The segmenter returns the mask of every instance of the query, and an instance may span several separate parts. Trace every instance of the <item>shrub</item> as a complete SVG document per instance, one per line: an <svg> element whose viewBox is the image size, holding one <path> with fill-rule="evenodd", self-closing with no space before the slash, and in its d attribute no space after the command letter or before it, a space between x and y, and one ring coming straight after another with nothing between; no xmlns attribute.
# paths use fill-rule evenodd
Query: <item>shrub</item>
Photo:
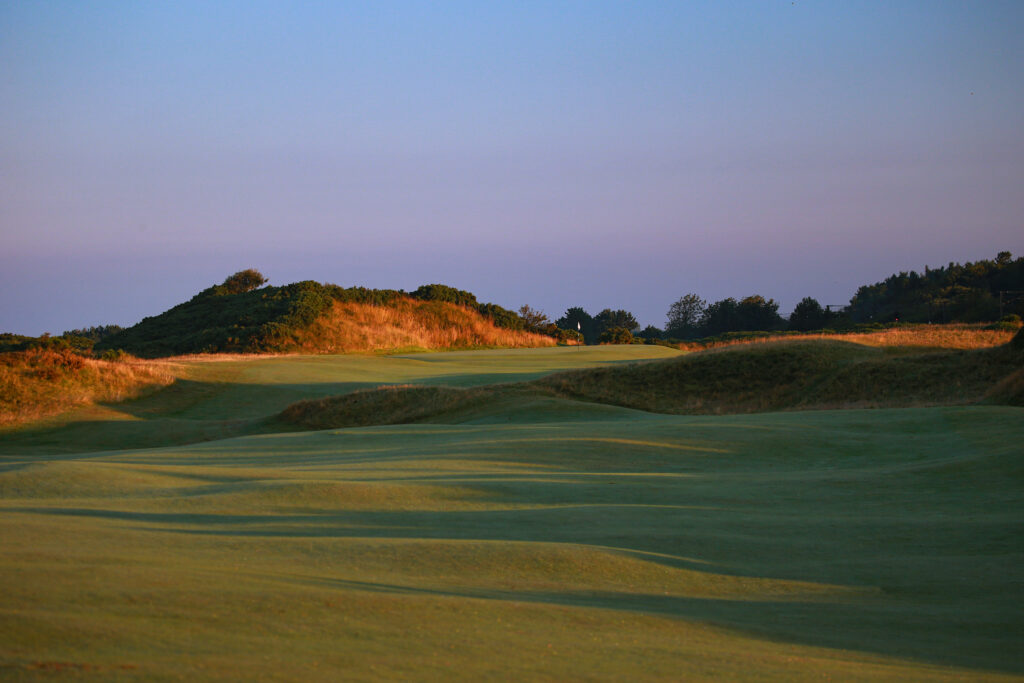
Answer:
<svg viewBox="0 0 1024 683"><path fill-rule="evenodd" d="M603 332L600 336L598 340L600 344L630 344L634 341L631 333L628 329L621 327L613 327Z"/></svg>
<svg viewBox="0 0 1024 683"><path fill-rule="evenodd" d="M444 285L440 284L421 285L411 295L413 298L431 301L442 301L470 307L476 307L479 305L475 297L472 293Z"/></svg>

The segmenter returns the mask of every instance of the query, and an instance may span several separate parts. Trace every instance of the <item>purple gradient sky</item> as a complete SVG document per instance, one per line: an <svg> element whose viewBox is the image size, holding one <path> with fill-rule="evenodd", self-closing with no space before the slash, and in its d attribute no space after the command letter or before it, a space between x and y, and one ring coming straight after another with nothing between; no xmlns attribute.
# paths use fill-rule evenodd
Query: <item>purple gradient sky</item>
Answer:
<svg viewBox="0 0 1024 683"><path fill-rule="evenodd" d="M690 291L712 300L758 293L778 300L784 314L803 296L845 304L858 287L895 272L1024 251L1024 2L885 1L393 3L178 2L0 2L0 331L34 334L100 324L128 325L169 308L241 268L257 267L276 285L308 278L345 285L412 289L429 282L445 282L512 309L527 303L557 317L569 306L627 308L645 324L663 326L670 303Z"/></svg>

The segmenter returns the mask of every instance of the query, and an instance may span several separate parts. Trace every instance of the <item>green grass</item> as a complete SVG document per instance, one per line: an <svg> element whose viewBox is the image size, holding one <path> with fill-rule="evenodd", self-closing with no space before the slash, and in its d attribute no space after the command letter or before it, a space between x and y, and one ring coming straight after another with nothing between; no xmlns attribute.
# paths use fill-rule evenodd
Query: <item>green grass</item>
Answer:
<svg viewBox="0 0 1024 683"><path fill-rule="evenodd" d="M440 385L470 390L496 382L532 381L567 367L609 367L673 352L645 346L381 356L302 357L190 364L187 382L150 397L0 434L0 678L14 680L90 677L106 680L379 680L408 679L589 680L898 680L1021 680L1023 522L1024 410L1003 405L694 416L665 415L500 387L501 401L463 406L428 423L284 433L270 418L293 401L388 384Z"/></svg>

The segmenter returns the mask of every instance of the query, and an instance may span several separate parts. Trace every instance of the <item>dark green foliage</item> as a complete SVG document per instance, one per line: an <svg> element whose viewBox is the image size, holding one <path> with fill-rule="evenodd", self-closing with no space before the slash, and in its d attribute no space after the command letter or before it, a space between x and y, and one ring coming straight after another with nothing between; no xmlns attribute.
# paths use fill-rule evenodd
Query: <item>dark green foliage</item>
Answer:
<svg viewBox="0 0 1024 683"><path fill-rule="evenodd" d="M576 330L565 329L557 327L554 323L550 323L545 329L543 333L554 338L561 343L583 344L585 340L582 334Z"/></svg>
<svg viewBox="0 0 1024 683"><path fill-rule="evenodd" d="M1009 313L1024 314L1024 258L1013 259L1011 252L1001 252L995 259L962 264L953 263L936 269L925 268L923 275L913 271L892 275L882 282L860 287L850 303L848 311L854 322L898 320L908 322L971 322L994 321ZM1001 291L1003 300L1002 312L999 305Z"/></svg>
<svg viewBox="0 0 1024 683"><path fill-rule="evenodd" d="M479 305L476 298L472 293L440 284L421 285L411 295L413 298L430 301L441 301L474 308Z"/></svg>
<svg viewBox="0 0 1024 683"><path fill-rule="evenodd" d="M0 352L12 352L38 349L56 351L73 351L87 354L92 348L94 343L91 338L66 332L58 337L54 337L47 333L37 337L4 333L0 334Z"/></svg>
<svg viewBox="0 0 1024 683"><path fill-rule="evenodd" d="M409 295L419 300L446 302L466 307L475 310L492 321L495 326L507 329L516 330L524 329L524 322L518 314L495 304L478 302L474 294L448 286L440 284L430 284L421 286Z"/></svg>
<svg viewBox="0 0 1024 683"><path fill-rule="evenodd" d="M671 305L667 315L668 319L666 331L669 337L685 339L698 336L700 332L700 324L707 306L707 302L696 294L691 293L682 297Z"/></svg>
<svg viewBox="0 0 1024 683"><path fill-rule="evenodd" d="M398 290L380 290L357 287L348 288L311 281L302 281L279 287L272 286L233 293L226 292L226 284L210 287L191 299L157 316L148 317L135 326L104 337L94 346L98 352L120 348L140 357L153 357L197 353L238 352L260 352L286 349L299 331L311 325L330 308L333 302L387 305L410 295ZM494 304L478 304L473 294L442 285L427 285L418 289L416 299L456 303L477 309L500 327L520 329L523 322L517 314Z"/></svg>
<svg viewBox="0 0 1024 683"><path fill-rule="evenodd" d="M531 308L529 305L524 305L519 309L518 314L522 321L524 329L531 332L544 334L551 322L546 314L542 311Z"/></svg>
<svg viewBox="0 0 1024 683"><path fill-rule="evenodd" d="M823 328L826 323L826 312L822 307L818 301L810 297L805 297L796 306L789 319L789 328L793 330L802 331L809 331Z"/></svg>
<svg viewBox="0 0 1024 683"><path fill-rule="evenodd" d="M91 326L87 328L75 329L63 332L61 336L65 338L78 337L87 338L95 342L119 332L125 328L118 325L101 325L99 326Z"/></svg>
<svg viewBox="0 0 1024 683"><path fill-rule="evenodd" d="M597 342L597 334L594 323L594 318L581 307L572 307L567 310L565 314L555 322L556 326L564 330L576 331L582 335L586 344L593 344Z"/></svg>
<svg viewBox="0 0 1024 683"><path fill-rule="evenodd" d="M27 349L30 342L36 339L35 337L10 333L0 333L0 352L17 351L23 351Z"/></svg>
<svg viewBox="0 0 1024 683"><path fill-rule="evenodd" d="M258 271L254 269L247 269L233 274L224 280L222 284L210 287L198 294L195 298L203 298L215 296L226 296L244 293L254 290L266 283L267 279Z"/></svg>
<svg viewBox="0 0 1024 683"><path fill-rule="evenodd" d="M238 272L226 278L221 287L225 289L227 294L236 294L251 291L265 284L268 280L260 272L254 269L247 269Z"/></svg>
<svg viewBox="0 0 1024 683"><path fill-rule="evenodd" d="M502 328L513 330L523 329L523 322L517 313L504 308L496 304L485 303L472 306L482 315L490 319L495 326Z"/></svg>
<svg viewBox="0 0 1024 683"><path fill-rule="evenodd" d="M398 296L398 292L367 290L361 288L345 289L312 281L303 281L280 287L268 287L234 294L214 293L212 287L190 300L154 317L148 317L135 326L101 340L96 346L97 351L122 348L138 356L148 357L207 352L250 352L276 350L289 339L293 331L309 325L327 310L333 301L386 301Z"/></svg>
<svg viewBox="0 0 1024 683"><path fill-rule="evenodd" d="M145 318L136 325L97 343L96 350L123 348L137 356L151 357L204 352L249 352L271 350L287 336L292 328L310 323L329 306L332 298L327 287L311 281L305 281L281 287L272 287L233 294L215 293L216 287L206 290L192 299L157 316Z"/></svg>
<svg viewBox="0 0 1024 683"><path fill-rule="evenodd" d="M613 310L606 308L594 317L594 323L596 331L600 335L609 330L616 328L622 328L628 331L636 329L640 326L632 313L624 310Z"/></svg>
<svg viewBox="0 0 1024 683"><path fill-rule="evenodd" d="M633 337L629 329L622 327L613 327L602 332L599 337L598 341L602 344L629 344L633 342Z"/></svg>
<svg viewBox="0 0 1024 683"><path fill-rule="evenodd" d="M778 314L778 304L772 299L765 300L761 295L752 295L738 302L731 297L711 304L705 310L701 320L700 330L706 336L718 335L726 332L745 331L764 331L782 328L783 320Z"/></svg>
<svg viewBox="0 0 1024 683"><path fill-rule="evenodd" d="M664 335L663 331L653 325L649 325L636 335L639 337L646 340L656 340L661 339Z"/></svg>

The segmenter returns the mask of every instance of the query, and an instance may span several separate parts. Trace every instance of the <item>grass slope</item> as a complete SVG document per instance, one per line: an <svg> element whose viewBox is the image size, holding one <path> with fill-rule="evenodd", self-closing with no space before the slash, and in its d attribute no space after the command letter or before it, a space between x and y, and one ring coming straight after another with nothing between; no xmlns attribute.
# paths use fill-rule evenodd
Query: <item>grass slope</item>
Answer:
<svg viewBox="0 0 1024 683"><path fill-rule="evenodd" d="M370 356L317 356L181 362L185 379L153 395L2 433L0 442L0 678L18 680L95 676L106 680L438 680L749 680L1023 680L1022 603L1024 432L1021 407L985 406L687 416L658 414L546 394L530 384L570 367L638 373L682 361L663 347L629 346ZM287 432L271 418L293 402L399 384L428 397L491 391L498 399L460 404L415 424Z"/></svg>
<svg viewBox="0 0 1024 683"><path fill-rule="evenodd" d="M731 347L686 356L654 364L577 371L555 375L535 383L553 394L658 412L679 413L728 413L802 409L967 404L990 398L1014 403L1014 389L995 390L996 386L1024 368L1024 353L1010 345L989 349L907 353L904 349L871 348L845 342L821 341L780 342Z"/></svg>
<svg viewBox="0 0 1024 683"><path fill-rule="evenodd" d="M170 384L175 380L173 373L165 366L132 360L105 361L83 357L69 349L61 350L33 349L26 351L0 353L0 427L35 420L99 401L122 401Z"/></svg>
<svg viewBox="0 0 1024 683"><path fill-rule="evenodd" d="M684 355L655 362L611 365L557 373L525 383L461 389L452 387L388 386L296 403L280 413L282 422L309 429L430 421L458 423L489 413L505 414L525 402L545 402L546 410L564 410L566 399L587 401L653 412L679 414L719 414L791 410L969 404L983 401L1020 406L1024 397L1024 351L1010 344L990 349L922 352L903 348L879 348L828 340L749 344Z"/></svg>

